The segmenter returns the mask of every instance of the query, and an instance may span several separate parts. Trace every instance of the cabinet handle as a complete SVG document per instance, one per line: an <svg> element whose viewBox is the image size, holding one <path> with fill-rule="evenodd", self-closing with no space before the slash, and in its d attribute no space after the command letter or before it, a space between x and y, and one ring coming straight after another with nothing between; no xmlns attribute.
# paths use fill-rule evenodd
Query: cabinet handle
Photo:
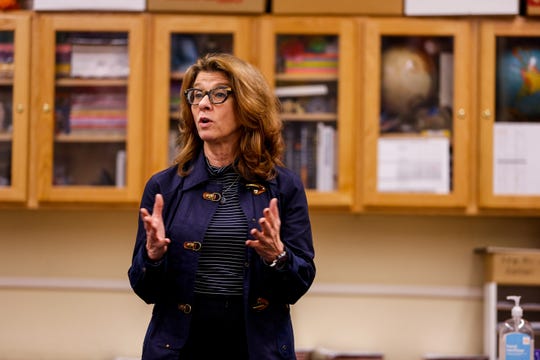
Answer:
<svg viewBox="0 0 540 360"><path fill-rule="evenodd" d="M482 118L485 119L489 119L491 116L491 111L488 109L484 109L481 114Z"/></svg>
<svg viewBox="0 0 540 360"><path fill-rule="evenodd" d="M24 112L24 108L23 104L19 104L21 103L17 104L16 109L17 113L19 113L19 114Z"/></svg>
<svg viewBox="0 0 540 360"><path fill-rule="evenodd" d="M43 112L48 113L49 113L51 109L49 104L47 103L46 102L43 106Z"/></svg>
<svg viewBox="0 0 540 360"><path fill-rule="evenodd" d="M466 113L465 109L461 108L457 111L457 115L458 119L464 119L466 115Z"/></svg>

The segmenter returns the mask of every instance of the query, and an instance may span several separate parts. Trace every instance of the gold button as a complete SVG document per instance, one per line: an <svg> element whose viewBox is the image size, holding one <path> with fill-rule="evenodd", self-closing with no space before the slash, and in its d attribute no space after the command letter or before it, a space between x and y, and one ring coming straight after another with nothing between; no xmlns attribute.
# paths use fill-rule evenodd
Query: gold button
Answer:
<svg viewBox="0 0 540 360"><path fill-rule="evenodd" d="M190 304L179 304L178 307L179 310L186 314L192 313L191 312L192 308Z"/></svg>
<svg viewBox="0 0 540 360"><path fill-rule="evenodd" d="M202 245L200 242L184 242L183 246L185 250L186 249L195 251L199 251L201 249Z"/></svg>

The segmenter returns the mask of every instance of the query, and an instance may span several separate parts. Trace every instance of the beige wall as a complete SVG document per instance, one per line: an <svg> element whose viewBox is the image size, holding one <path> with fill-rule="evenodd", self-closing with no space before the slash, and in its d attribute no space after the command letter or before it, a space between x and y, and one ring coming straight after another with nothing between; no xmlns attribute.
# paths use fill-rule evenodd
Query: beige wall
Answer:
<svg viewBox="0 0 540 360"><path fill-rule="evenodd" d="M318 276L312 291L293 307L297 346L301 348L324 347L336 349L351 349L383 352L387 360L419 360L424 353L468 354L482 352L482 256L473 253L474 248L484 246L540 247L540 218L494 218L427 216L386 216L313 213L312 217L317 254ZM121 356L137 358L151 309L128 290L126 273L130 261L137 211L13 211L1 210L0 215L0 359L106 360Z"/></svg>

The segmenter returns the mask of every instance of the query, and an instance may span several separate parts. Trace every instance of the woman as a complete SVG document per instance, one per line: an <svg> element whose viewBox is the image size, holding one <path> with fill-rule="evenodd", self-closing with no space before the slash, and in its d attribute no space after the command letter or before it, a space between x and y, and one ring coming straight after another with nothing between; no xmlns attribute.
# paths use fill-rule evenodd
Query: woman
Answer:
<svg viewBox="0 0 540 360"><path fill-rule="evenodd" d="M183 145L175 161L176 165L156 174L148 181L142 197L139 225L129 276L132 288L145 302L155 304L143 346L143 359L295 359L294 342L289 306L306 293L315 278L314 252L305 191L299 177L283 166L280 159L283 151L278 101L260 72L248 63L228 54L208 54L189 68L183 79L179 144Z"/></svg>

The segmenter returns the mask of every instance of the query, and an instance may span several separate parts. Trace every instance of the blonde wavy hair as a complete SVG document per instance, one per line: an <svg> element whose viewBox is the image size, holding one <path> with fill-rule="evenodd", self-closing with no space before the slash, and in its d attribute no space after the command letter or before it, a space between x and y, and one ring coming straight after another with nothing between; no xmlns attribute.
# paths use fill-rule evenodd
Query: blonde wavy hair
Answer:
<svg viewBox="0 0 540 360"><path fill-rule="evenodd" d="M199 136L191 110L191 106L187 101L184 95L185 90L191 88L200 72L221 72L229 79L232 90L231 95L234 99L234 110L241 129L241 134L234 165L237 172L246 180L269 180L276 176L276 166L283 166L282 157L284 146L282 135L282 129L283 125L279 115L280 106L278 98L274 94L268 83L260 71L252 65L230 54L222 53L212 53L202 57L186 71L183 80L181 92L181 110L178 128L180 133L177 142L181 149L175 159L180 175L187 175L191 170L191 163L203 147L203 142Z"/></svg>

